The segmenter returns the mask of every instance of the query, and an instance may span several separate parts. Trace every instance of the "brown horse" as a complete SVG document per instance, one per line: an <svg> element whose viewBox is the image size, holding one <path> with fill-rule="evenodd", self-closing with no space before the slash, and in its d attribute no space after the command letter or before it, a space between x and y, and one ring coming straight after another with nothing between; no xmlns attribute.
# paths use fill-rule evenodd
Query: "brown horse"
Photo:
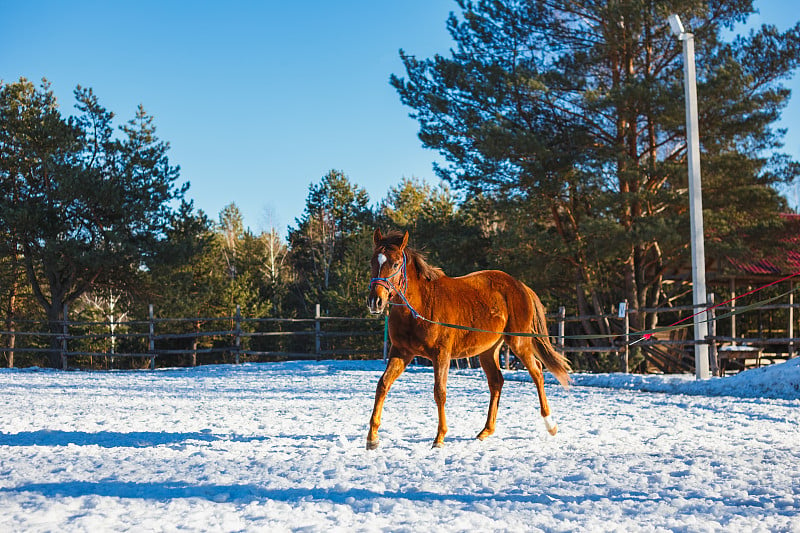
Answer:
<svg viewBox="0 0 800 533"><path fill-rule="evenodd" d="M378 434L385 398L391 386L415 356L422 356L432 361L434 373L434 396L438 410L438 429L433 447L443 447L447 426L445 414L446 386L451 359L467 358L477 355L487 378L490 391L490 403L485 427L476 437L481 440L494 433L499 400L504 379L499 365L499 353L504 341L527 368L537 389L546 428L554 436L558 425L552 420L545 392L541 361L564 386L568 386L570 367L566 358L554 350L547 335L544 308L534 291L521 282L501 271L482 271L455 278L447 277L442 270L428 265L421 254L407 247L409 233L392 232L383 236L378 228L373 234L374 252L371 261L372 276L368 300L369 311L373 314L382 314L390 303L389 330L391 345L387 367L378 383L367 439L367 449L375 449L379 444Z"/></svg>

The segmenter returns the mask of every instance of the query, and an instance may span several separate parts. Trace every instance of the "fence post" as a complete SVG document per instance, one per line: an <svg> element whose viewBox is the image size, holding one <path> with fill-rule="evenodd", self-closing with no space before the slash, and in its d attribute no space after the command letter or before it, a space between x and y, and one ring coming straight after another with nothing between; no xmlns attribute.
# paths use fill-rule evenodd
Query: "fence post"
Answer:
<svg viewBox="0 0 800 533"><path fill-rule="evenodd" d="M148 334L149 341L150 363L150 369L153 370L155 369L155 344L154 321L154 308L153 304L149 304L149 336Z"/></svg>
<svg viewBox="0 0 800 533"><path fill-rule="evenodd" d="M714 308L715 293L709 293L707 307L708 307L707 316L709 323L709 337L708 341L709 343L710 371L713 376L720 376L717 346L716 340L715 338L717 333L716 328L716 314Z"/></svg>
<svg viewBox="0 0 800 533"><path fill-rule="evenodd" d="M194 336L192 340L192 348L191 363L192 367L197 367L197 354L198 340L200 329L200 321L197 319L194 323ZM199 318L199 312L198 315Z"/></svg>
<svg viewBox="0 0 800 533"><path fill-rule="evenodd" d="M8 368L14 368L14 350L16 342L16 337L15 333L16 329L16 325L14 319L14 315L13 302L12 304L9 316L7 323L7 326L10 334L9 335L7 358Z"/></svg>
<svg viewBox="0 0 800 533"><path fill-rule="evenodd" d="M321 325L320 316L321 318L320 304L316 304L315 309L315 352L317 360L321 360Z"/></svg>
<svg viewBox="0 0 800 533"><path fill-rule="evenodd" d="M794 339L794 280L789 280L789 307L788 309L789 323L787 332L790 339ZM795 351L795 344L793 340L790 340L788 348L788 352L789 358L793 358Z"/></svg>
<svg viewBox="0 0 800 533"><path fill-rule="evenodd" d="M732 341L734 346L739 343L735 340L737 335L736 306L736 300L737 296L736 289L735 278L731 278L730 283L730 310L730 318L731 336L734 340Z"/></svg>
<svg viewBox="0 0 800 533"><path fill-rule="evenodd" d="M624 344L623 355L623 370L625 374L629 373L629 351L630 341L629 337L630 333L630 319L627 299L625 299L622 304L624 306L624 310L619 314L623 314L624 326L624 335L623 340Z"/></svg>
<svg viewBox="0 0 800 533"><path fill-rule="evenodd" d="M68 314L69 309L68 304L64 304L63 309L62 335L61 342L61 351L62 369L67 371L68 367L68 337L69 333Z"/></svg>
<svg viewBox="0 0 800 533"><path fill-rule="evenodd" d="M235 317L235 327L234 331L235 339L235 345L234 349L235 353L235 363L240 365L241 340L241 307L237 304L236 308Z"/></svg>
<svg viewBox="0 0 800 533"><path fill-rule="evenodd" d="M558 335L557 344L562 351L565 346L565 318L566 312L564 306L560 306L558 312Z"/></svg>

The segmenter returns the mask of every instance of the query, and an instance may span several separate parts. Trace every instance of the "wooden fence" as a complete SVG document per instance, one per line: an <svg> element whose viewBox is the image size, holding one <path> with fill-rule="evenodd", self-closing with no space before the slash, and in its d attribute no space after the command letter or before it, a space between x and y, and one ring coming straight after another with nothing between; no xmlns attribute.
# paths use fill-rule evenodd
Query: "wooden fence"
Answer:
<svg viewBox="0 0 800 533"><path fill-rule="evenodd" d="M66 307L60 333L33 331L0 331L0 353L5 352L12 362L14 353L53 353L52 338L57 339L61 367L80 366L81 358L149 358L149 367L154 370L157 359L172 360L172 365L197 365L199 356L207 355L230 362L336 358L342 356L361 358L386 358L388 347L386 318L355 318L322 316L317 305L316 317L307 319L265 318L244 318L238 307L231 317L157 318L151 304L147 321L87 322L70 321ZM700 341L692 339L691 321L681 330L655 335L645 341L631 326L631 317L637 313L659 313L660 323L670 323L669 317L689 316L696 311L692 306L635 310L622 303L615 314L567 317L563 306L556 314L548 316L553 341L559 351L579 357L591 354L595 357L616 358L616 370L627 372L631 369L631 358L636 357L636 370L671 373L692 371L694 366L693 346L701 342L710 344L711 369L717 375L732 367L741 368L793 357L800 340L794 336L798 304L787 303L759 307L760 311L778 310L788 316L788 327L783 329L784 336L770 337L762 332L753 337L735 337L735 309L729 306L718 307L709 312L710 337ZM512 354L504 351L503 366L508 368L513 364ZM39 343L19 343L15 340L36 337ZM732 323L721 329L717 315ZM477 367L477 361L468 361L460 364ZM586 338L586 330L598 332L591 338ZM176 364L176 357L185 358Z"/></svg>
<svg viewBox="0 0 800 533"><path fill-rule="evenodd" d="M385 319L334 317L321 316L318 305L315 318L305 319L283 318L248 318L243 316L238 305L234 315L227 317L157 318L150 304L148 321L93 322L73 321L69 319L69 309L65 306L60 333L36 331L0 331L1 344L0 351L10 354L18 353L51 354L54 350L49 340L56 339L62 368L67 369L76 358L149 358L149 367L154 370L157 360L172 356L186 356L192 366L197 365L198 355L228 356L231 362L238 364L244 360L283 360L322 359L345 355L366 358L379 358L385 355L385 348L375 341L375 337L384 335ZM17 346L16 339L35 337L41 346ZM271 339L277 339L270 347L266 347ZM40 328L47 323L37 322ZM97 349L102 344L105 349Z"/></svg>
<svg viewBox="0 0 800 533"><path fill-rule="evenodd" d="M619 370L629 373L631 354L636 353L640 361L637 369L646 372L680 373L694 371L694 345L709 344L710 371L715 375L724 375L726 371L773 363L795 357L800 340L795 334L800 316L795 310L800 309L800 305L794 302L793 291L788 296L788 303L759 305L754 311L759 313L758 328L743 331L752 336L736 336L737 310L735 304L717 306L714 293L708 295L709 301L705 306L678 306L667 308L628 309L627 302L621 302L616 313L591 316L566 317L564 307L559 308L558 316L553 317L559 329L555 339L558 349L564 353L606 353L619 355ZM681 321L681 329L665 328L646 339L631 326L631 316L645 313L651 315L657 314L661 325ZM586 335L571 336L564 332L570 323L594 324L598 334L595 339L579 340ZM693 320L680 320L706 310L700 318L709 322L709 336L700 340L693 339ZM785 321L782 328L762 328L761 313L783 312ZM673 316L678 320L668 320Z"/></svg>

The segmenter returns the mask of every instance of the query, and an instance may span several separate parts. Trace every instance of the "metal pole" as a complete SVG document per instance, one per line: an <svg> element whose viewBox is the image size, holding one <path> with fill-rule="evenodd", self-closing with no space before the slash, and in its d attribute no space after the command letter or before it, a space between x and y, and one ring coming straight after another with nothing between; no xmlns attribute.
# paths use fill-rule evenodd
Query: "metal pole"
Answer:
<svg viewBox="0 0 800 533"><path fill-rule="evenodd" d="M670 15L670 24L673 31L683 43L684 80L686 115L687 149L689 188L693 293L693 302L696 312L707 305L701 183L699 131L697 101L694 41L693 34L684 30L677 15ZM695 358L696 379L708 379L710 375L708 345L706 339L708 335L708 325L706 321L706 313L700 313L694 316Z"/></svg>

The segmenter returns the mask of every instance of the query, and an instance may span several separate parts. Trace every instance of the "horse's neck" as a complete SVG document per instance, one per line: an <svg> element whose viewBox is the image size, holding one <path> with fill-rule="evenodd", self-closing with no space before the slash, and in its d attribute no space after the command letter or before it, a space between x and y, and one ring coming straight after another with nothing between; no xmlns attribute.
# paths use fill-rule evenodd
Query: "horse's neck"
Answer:
<svg viewBox="0 0 800 533"><path fill-rule="evenodd" d="M406 296L411 304L416 307L417 306L426 307L434 288L435 282L427 279L418 271L415 264L412 262L407 265L407 287Z"/></svg>

